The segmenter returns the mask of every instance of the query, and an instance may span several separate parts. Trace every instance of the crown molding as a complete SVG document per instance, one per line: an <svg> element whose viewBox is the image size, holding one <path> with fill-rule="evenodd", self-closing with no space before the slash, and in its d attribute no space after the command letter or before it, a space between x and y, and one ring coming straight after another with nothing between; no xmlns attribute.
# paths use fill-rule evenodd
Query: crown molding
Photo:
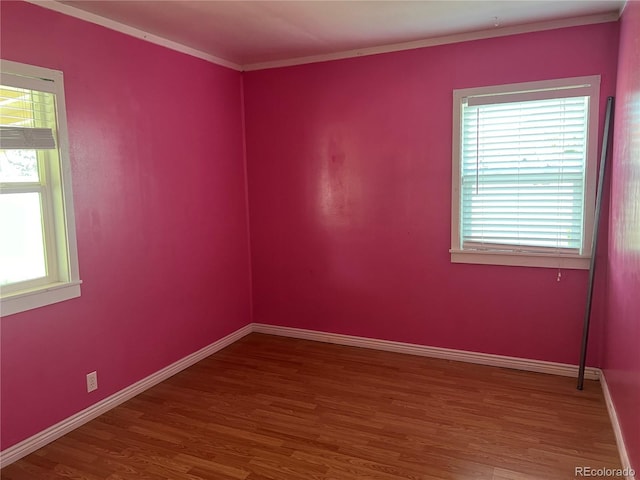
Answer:
<svg viewBox="0 0 640 480"><path fill-rule="evenodd" d="M556 29L617 21L619 17L619 12L611 12L609 13L576 17L504 27L468 32L436 37L415 41L398 43L326 54L266 62L247 64L243 66L243 71L251 71L299 65L359 57L428 47L477 40Z"/></svg>
<svg viewBox="0 0 640 480"><path fill-rule="evenodd" d="M148 42L222 66L238 71L242 71L242 67L238 64L165 38L125 24L120 22L97 15L54 0L25 0L26 2L101 26Z"/></svg>
<svg viewBox="0 0 640 480"><path fill-rule="evenodd" d="M238 71L252 71L353 58L469 41L493 38L526 33L578 26L618 21L622 11L609 13L576 17L475 31L435 37L409 42L404 42L318 55L272 61L252 63L241 65L134 27L77 8L54 0L25 0L26 2L82 20L176 51L222 66Z"/></svg>

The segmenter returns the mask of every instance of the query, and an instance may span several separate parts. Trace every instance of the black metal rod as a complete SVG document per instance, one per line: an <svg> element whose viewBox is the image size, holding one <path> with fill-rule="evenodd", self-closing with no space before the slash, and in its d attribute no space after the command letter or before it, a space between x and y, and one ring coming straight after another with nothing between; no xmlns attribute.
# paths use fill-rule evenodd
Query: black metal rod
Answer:
<svg viewBox="0 0 640 480"><path fill-rule="evenodd" d="M589 330L596 265L596 258L599 227L605 175L606 161L608 154L611 131L610 125L613 111L614 97L609 96L607 100L605 122L597 188L596 201L596 206L593 230L588 289L586 303L582 340L577 389L583 390Z"/></svg>

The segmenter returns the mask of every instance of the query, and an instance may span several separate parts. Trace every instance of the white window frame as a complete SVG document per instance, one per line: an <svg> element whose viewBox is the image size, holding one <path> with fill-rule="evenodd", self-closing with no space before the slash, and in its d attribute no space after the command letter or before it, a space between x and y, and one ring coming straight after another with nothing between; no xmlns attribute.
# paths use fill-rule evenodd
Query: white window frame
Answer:
<svg viewBox="0 0 640 480"><path fill-rule="evenodd" d="M452 195L451 263L483 264L571 269L588 269L590 264L594 223L596 187L600 75L589 76L472 88L454 90L453 95ZM564 96L561 92L579 88L582 95L590 97L587 139L583 218L584 227L581 254L574 254L526 252L497 250L463 250L461 239L461 151L462 131L461 126L463 101L471 96L481 103L483 96L494 101L522 101L533 98L539 98L541 92L549 93L547 98L558 98Z"/></svg>
<svg viewBox="0 0 640 480"><path fill-rule="evenodd" d="M43 149L38 152L40 170L44 175L42 220L47 254L47 276L43 279L12 284L0 289L0 315L3 317L78 297L81 295L74 211L64 90L63 73L59 71L0 59L0 84L54 93L56 97L57 142L58 160L55 165L43 158L48 157Z"/></svg>

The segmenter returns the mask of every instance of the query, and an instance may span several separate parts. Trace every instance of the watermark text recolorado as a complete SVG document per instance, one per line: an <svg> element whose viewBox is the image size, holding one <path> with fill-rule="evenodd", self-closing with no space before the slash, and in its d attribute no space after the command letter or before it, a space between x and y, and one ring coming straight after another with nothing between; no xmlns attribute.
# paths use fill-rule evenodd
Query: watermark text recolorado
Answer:
<svg viewBox="0 0 640 480"><path fill-rule="evenodd" d="M575 477L597 477L601 478L605 477L618 478L626 478L635 476L635 471L630 468L595 468L587 466L576 466L574 473Z"/></svg>

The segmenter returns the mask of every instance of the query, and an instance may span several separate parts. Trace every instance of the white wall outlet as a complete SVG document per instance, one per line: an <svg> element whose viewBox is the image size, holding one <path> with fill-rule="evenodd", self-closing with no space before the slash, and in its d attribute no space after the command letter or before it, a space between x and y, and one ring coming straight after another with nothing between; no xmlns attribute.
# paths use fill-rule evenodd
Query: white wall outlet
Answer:
<svg viewBox="0 0 640 480"><path fill-rule="evenodd" d="M91 392L97 390L98 386L97 376L97 372L95 371L86 375L87 391L87 392Z"/></svg>

